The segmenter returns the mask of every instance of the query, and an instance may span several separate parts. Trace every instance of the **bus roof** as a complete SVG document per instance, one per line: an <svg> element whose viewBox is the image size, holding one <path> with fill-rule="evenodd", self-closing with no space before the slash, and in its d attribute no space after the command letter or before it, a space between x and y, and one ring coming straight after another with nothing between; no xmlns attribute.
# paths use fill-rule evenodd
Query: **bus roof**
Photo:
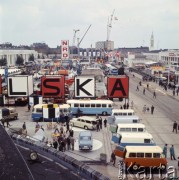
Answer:
<svg viewBox="0 0 179 180"><path fill-rule="evenodd" d="M115 116L117 120L118 119L123 119L121 120L126 119L138 119L140 118L136 115L126 116L119 115L121 116Z"/></svg>
<svg viewBox="0 0 179 180"><path fill-rule="evenodd" d="M112 111L113 113L118 112L134 112L134 110L132 109L113 109Z"/></svg>
<svg viewBox="0 0 179 180"><path fill-rule="evenodd" d="M128 139L127 138L131 139L129 138L136 139L134 138L141 139L148 138L152 139L153 137L150 133L144 132L133 133L131 132L132 133L128 132L122 132L118 133L122 136L122 138Z"/></svg>
<svg viewBox="0 0 179 180"><path fill-rule="evenodd" d="M93 103L91 104L95 103L93 104L98 103L109 104L113 104L113 101L109 100L105 100L101 99L102 100L96 100L82 99L70 99L72 100L67 100L67 103L80 103L78 102L86 104L84 103Z"/></svg>
<svg viewBox="0 0 179 180"><path fill-rule="evenodd" d="M59 107L62 108L70 108L70 105L68 104L60 104Z"/></svg>
<svg viewBox="0 0 179 180"><path fill-rule="evenodd" d="M125 128L123 127L128 128L145 128L145 125L141 123L119 123L121 124L117 124L118 128Z"/></svg>
<svg viewBox="0 0 179 180"><path fill-rule="evenodd" d="M135 152L138 153L136 152L152 153L150 152L155 153L162 153L162 151L161 147L157 146L126 146L125 148L127 152Z"/></svg>

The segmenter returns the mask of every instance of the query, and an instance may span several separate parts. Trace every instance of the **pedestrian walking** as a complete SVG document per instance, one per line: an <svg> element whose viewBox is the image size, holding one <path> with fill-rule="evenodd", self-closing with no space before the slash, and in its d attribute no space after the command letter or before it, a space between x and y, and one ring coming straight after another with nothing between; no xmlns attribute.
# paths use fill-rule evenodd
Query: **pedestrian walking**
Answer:
<svg viewBox="0 0 179 180"><path fill-rule="evenodd" d="M178 125L176 121L174 121L173 126L173 133L175 131L177 134L177 129Z"/></svg>
<svg viewBox="0 0 179 180"><path fill-rule="evenodd" d="M143 90L143 95L145 95L145 87Z"/></svg>
<svg viewBox="0 0 179 180"><path fill-rule="evenodd" d="M102 119L103 118L99 117L99 121L100 129L102 129Z"/></svg>
<svg viewBox="0 0 179 180"><path fill-rule="evenodd" d="M72 151L74 151L74 145L75 141L74 137L70 137L70 142Z"/></svg>
<svg viewBox="0 0 179 180"><path fill-rule="evenodd" d="M139 91L139 88L137 84L136 92L137 91Z"/></svg>
<svg viewBox="0 0 179 180"><path fill-rule="evenodd" d="M66 142L67 146L67 150L68 150L72 149L70 147L71 142L70 137L69 135L67 138L67 144Z"/></svg>
<svg viewBox="0 0 179 180"><path fill-rule="evenodd" d="M126 108L129 109L129 103L127 101Z"/></svg>
<svg viewBox="0 0 179 180"><path fill-rule="evenodd" d="M24 122L22 126L22 129L25 130L26 130L26 123Z"/></svg>
<svg viewBox="0 0 179 180"><path fill-rule="evenodd" d="M134 102L132 101L131 101L131 108L132 110L134 106Z"/></svg>
<svg viewBox="0 0 179 180"><path fill-rule="evenodd" d="M173 96L175 96L175 90L173 90Z"/></svg>
<svg viewBox="0 0 179 180"><path fill-rule="evenodd" d="M96 126L97 132L100 131L100 127L99 122L98 120Z"/></svg>
<svg viewBox="0 0 179 180"><path fill-rule="evenodd" d="M177 88L176 93L178 97L179 89L179 88Z"/></svg>
<svg viewBox="0 0 179 180"><path fill-rule="evenodd" d="M152 104L151 109L151 114L155 113L154 112L154 106Z"/></svg>
<svg viewBox="0 0 179 180"><path fill-rule="evenodd" d="M111 161L113 164L114 167L116 162L116 157L114 151L111 153Z"/></svg>
<svg viewBox="0 0 179 180"><path fill-rule="evenodd" d="M163 153L165 157L166 159L167 157L167 144L165 144L163 148Z"/></svg>
<svg viewBox="0 0 179 180"><path fill-rule="evenodd" d="M154 90L153 94L153 98L156 98L156 92Z"/></svg>
<svg viewBox="0 0 179 180"><path fill-rule="evenodd" d="M106 129L107 125L107 121L108 120L104 119L104 126Z"/></svg>
<svg viewBox="0 0 179 180"><path fill-rule="evenodd" d="M170 148L170 156L171 160L176 160L175 155L174 146L173 144Z"/></svg>
<svg viewBox="0 0 179 180"><path fill-rule="evenodd" d="M147 109L145 104L143 107L143 113L145 113Z"/></svg>
<svg viewBox="0 0 179 180"><path fill-rule="evenodd" d="M149 84L147 82L147 90L149 88Z"/></svg>
<svg viewBox="0 0 179 180"><path fill-rule="evenodd" d="M75 132L71 129L70 128L69 133L70 137L73 137L74 133Z"/></svg>
<svg viewBox="0 0 179 180"><path fill-rule="evenodd" d="M56 150L58 146L58 142L55 140L53 140L53 146Z"/></svg>
<svg viewBox="0 0 179 180"><path fill-rule="evenodd" d="M11 126L9 122L9 118L6 118L6 123L7 127Z"/></svg>
<svg viewBox="0 0 179 180"><path fill-rule="evenodd" d="M29 105L28 103L28 111L30 111L31 107L30 103Z"/></svg>

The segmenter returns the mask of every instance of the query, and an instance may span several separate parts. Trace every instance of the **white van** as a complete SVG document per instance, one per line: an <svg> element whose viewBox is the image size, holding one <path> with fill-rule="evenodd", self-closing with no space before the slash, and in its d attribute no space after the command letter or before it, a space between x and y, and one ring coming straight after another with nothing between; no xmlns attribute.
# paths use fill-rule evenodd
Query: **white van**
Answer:
<svg viewBox="0 0 179 180"><path fill-rule="evenodd" d="M134 115L132 116L118 116L112 117L114 116L109 116L107 121L108 121L109 124L113 124L126 123L140 123L141 121L141 120L138 116Z"/></svg>
<svg viewBox="0 0 179 180"><path fill-rule="evenodd" d="M125 132L123 133L117 134L113 134L112 139L112 141L122 147L131 146L154 146L156 145L151 134L146 132L131 133L127 133Z"/></svg>
<svg viewBox="0 0 179 180"><path fill-rule="evenodd" d="M112 116L131 116L135 115L135 113L133 109L113 109L112 112Z"/></svg>
<svg viewBox="0 0 179 180"><path fill-rule="evenodd" d="M118 133L118 134L123 132L127 132L131 133L129 132L133 133L131 132L135 133L142 132L147 132L145 125L141 123L120 123L122 124L112 125L110 127L110 131L113 133Z"/></svg>

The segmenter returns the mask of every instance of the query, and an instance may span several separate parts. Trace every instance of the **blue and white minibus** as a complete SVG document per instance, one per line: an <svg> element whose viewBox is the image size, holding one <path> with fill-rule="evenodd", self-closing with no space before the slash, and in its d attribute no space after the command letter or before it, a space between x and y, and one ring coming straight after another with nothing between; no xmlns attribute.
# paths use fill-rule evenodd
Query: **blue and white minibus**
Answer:
<svg viewBox="0 0 179 180"><path fill-rule="evenodd" d="M117 133L117 134L112 136L112 141L118 145L122 147L129 146L155 146L156 144L153 139L152 135L150 133L146 132L140 132L136 133L130 132L124 132L122 133Z"/></svg>
<svg viewBox="0 0 179 180"><path fill-rule="evenodd" d="M98 100L81 99L70 99L72 100L67 100L67 102L66 103L70 105L72 113L73 114L78 114L79 110L84 116L84 114L97 115L95 114L102 115L111 115L113 106L113 101L109 100L102 100L104 99Z"/></svg>
<svg viewBox="0 0 179 180"><path fill-rule="evenodd" d="M38 104L34 106L32 110L32 114L31 116L33 121L41 121L45 120L43 118L43 107L47 105L48 104ZM65 115L65 114L69 114L67 115L71 114L70 105L66 104L62 104L60 105L59 106L59 114L62 113Z"/></svg>

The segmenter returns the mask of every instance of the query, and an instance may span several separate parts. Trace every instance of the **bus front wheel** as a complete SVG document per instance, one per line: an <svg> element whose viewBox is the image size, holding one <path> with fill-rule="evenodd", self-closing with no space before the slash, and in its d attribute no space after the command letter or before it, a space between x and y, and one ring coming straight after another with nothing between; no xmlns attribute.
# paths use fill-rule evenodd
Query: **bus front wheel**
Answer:
<svg viewBox="0 0 179 180"><path fill-rule="evenodd" d="M105 116L107 115L107 112L102 112L102 115Z"/></svg>

